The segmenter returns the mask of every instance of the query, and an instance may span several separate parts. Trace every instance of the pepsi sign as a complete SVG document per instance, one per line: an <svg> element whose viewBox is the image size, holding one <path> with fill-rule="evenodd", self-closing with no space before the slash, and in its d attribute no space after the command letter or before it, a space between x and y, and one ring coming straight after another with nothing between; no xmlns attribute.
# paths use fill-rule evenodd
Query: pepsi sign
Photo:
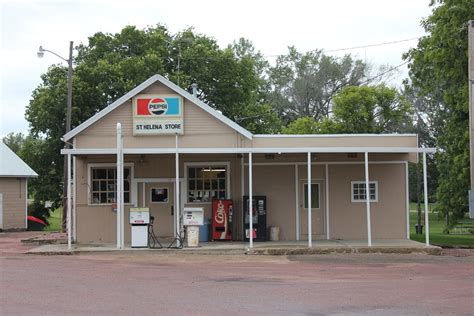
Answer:
<svg viewBox="0 0 474 316"><path fill-rule="evenodd" d="M133 107L133 123L134 135L178 134L183 134L182 99L179 95L139 95L134 98Z"/></svg>

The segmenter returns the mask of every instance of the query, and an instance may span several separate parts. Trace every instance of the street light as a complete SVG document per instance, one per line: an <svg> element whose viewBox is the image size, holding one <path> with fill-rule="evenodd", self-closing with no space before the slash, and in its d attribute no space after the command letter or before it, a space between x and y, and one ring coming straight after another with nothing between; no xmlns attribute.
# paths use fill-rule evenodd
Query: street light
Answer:
<svg viewBox="0 0 474 316"><path fill-rule="evenodd" d="M66 129L65 133L69 132L71 128L71 120L72 98L72 63L73 45L73 41L70 41L69 52L69 58L67 59L52 51L45 49L41 45L37 53L38 58L43 58L45 52L48 52L67 62L68 64L68 70L67 85L68 89L67 96L67 101L66 124ZM64 159L64 172L63 201L63 219L66 218L67 209L65 201L67 194L67 175L66 170L68 170L68 164L67 159ZM70 144L66 142L65 145L65 149L69 149ZM64 219L63 221L63 230L64 228Z"/></svg>

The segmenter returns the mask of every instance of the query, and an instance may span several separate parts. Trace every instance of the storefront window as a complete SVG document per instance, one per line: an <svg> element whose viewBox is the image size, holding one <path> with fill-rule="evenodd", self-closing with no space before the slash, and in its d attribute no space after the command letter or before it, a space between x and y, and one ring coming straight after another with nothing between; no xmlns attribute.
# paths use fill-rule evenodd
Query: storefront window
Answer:
<svg viewBox="0 0 474 316"><path fill-rule="evenodd" d="M116 194L117 184L116 167L91 167L91 204L109 204L116 203ZM123 185L124 192L124 203L130 203L130 189L131 167L124 167L124 187Z"/></svg>
<svg viewBox="0 0 474 316"><path fill-rule="evenodd" d="M366 183L362 181L355 181L351 182L352 186L352 202L365 202L366 200ZM378 199L378 188L377 183L377 181L369 182L370 197L370 201L376 202Z"/></svg>
<svg viewBox="0 0 474 316"><path fill-rule="evenodd" d="M187 168L188 176L188 203L194 203L211 202L213 198L227 198L227 170L225 166L191 166Z"/></svg>

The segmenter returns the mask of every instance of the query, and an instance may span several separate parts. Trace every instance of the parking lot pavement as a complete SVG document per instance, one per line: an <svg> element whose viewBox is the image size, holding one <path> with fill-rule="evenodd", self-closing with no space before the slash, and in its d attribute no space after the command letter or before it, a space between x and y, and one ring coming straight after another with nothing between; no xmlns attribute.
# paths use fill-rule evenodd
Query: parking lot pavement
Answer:
<svg viewBox="0 0 474 316"><path fill-rule="evenodd" d="M443 314L470 315L474 309L474 257L472 251L449 251L440 257L421 254L338 254L291 256L200 255L190 254L123 253L87 254L64 256L40 256L23 254L16 238L0 234L0 314L47 314L51 315L88 314L114 314L118 315L147 314L181 315L186 314L254 314L263 315L318 314L367 314L382 315Z"/></svg>

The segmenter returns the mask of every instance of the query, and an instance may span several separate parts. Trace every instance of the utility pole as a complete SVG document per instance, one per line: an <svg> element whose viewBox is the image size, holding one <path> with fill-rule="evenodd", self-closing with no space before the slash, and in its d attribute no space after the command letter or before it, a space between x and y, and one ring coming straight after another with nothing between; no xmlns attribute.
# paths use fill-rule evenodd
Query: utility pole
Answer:
<svg viewBox="0 0 474 316"><path fill-rule="evenodd" d="M417 215L418 219L417 223L416 234L422 234L422 230L421 221L422 217L421 204L421 164L420 154L418 152L417 154L417 205ZM418 118L418 137L419 139L419 134L420 130L419 126L420 122ZM418 147L420 147L420 141L418 140Z"/></svg>
<svg viewBox="0 0 474 316"><path fill-rule="evenodd" d="M66 120L66 126L65 133L69 132L71 128L72 97L72 76L73 70L72 66L73 60L73 41L70 41L69 52L69 58L67 59L50 50L44 48L40 45L37 55L40 59L44 56L44 52L49 52L63 60L68 63L67 86L67 97ZM67 208L67 202L66 204L67 196L68 179L67 174L68 166L68 162L66 158L64 158L63 184L63 204L62 225L62 229L64 232L66 228ZM71 147L69 143L65 142L65 149L69 149Z"/></svg>
<svg viewBox="0 0 474 316"><path fill-rule="evenodd" d="M469 103L469 121L470 155L470 180L469 201L469 205L470 217L474 219L474 112L474 89L474 24L474 20L470 20L468 23L468 69Z"/></svg>
<svg viewBox="0 0 474 316"><path fill-rule="evenodd" d="M71 128L71 123L72 101L72 63L73 45L73 41L70 41L68 64L67 89L68 87L67 96L66 124L65 134L69 132ZM62 228L64 232L66 228L67 208L66 197L67 199L67 191L68 183L67 185L68 178L67 173L68 167L68 160L64 158L64 162L63 183L64 181L63 190L63 217ZM71 146L67 141L65 144L65 149L69 149Z"/></svg>

